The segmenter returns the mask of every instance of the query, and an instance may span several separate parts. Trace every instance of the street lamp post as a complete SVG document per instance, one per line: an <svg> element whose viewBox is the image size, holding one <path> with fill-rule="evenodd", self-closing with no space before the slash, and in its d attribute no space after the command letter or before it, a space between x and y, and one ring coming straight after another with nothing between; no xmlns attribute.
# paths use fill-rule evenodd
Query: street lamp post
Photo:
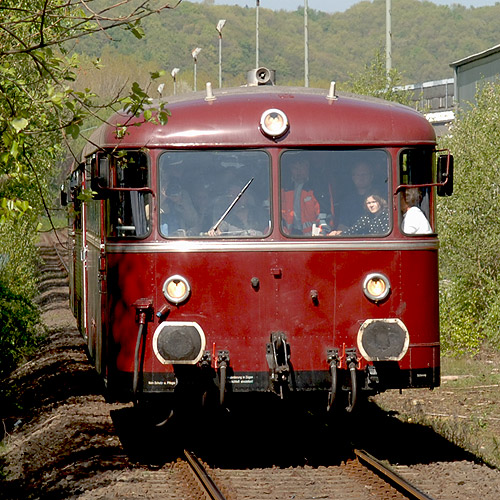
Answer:
<svg viewBox="0 0 500 500"><path fill-rule="evenodd" d="M222 30L226 22L225 18L218 21L216 28L216 29L219 34L219 88L223 87L222 86Z"/></svg>
<svg viewBox="0 0 500 500"><path fill-rule="evenodd" d="M198 56L202 49L198 47L192 50L192 55L194 62L194 91L197 91L197 60Z"/></svg>
<svg viewBox="0 0 500 500"><path fill-rule="evenodd" d="M178 73L181 70L178 68L173 68L172 72L171 70L171 75L173 79L174 91L174 95L176 95L176 77Z"/></svg>

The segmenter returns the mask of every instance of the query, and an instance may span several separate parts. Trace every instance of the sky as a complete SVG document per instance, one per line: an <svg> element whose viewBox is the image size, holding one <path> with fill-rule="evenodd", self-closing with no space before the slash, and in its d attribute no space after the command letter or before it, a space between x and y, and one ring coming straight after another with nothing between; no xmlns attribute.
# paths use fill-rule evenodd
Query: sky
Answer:
<svg viewBox="0 0 500 500"><path fill-rule="evenodd" d="M308 5L309 9L319 10L330 13L339 12L343 12L355 4L362 0L308 0ZM289 10L294 11L300 6L304 7L304 0L260 0L260 7L275 10ZM433 3L443 5L461 4L467 7L478 7L494 5L500 0L428 0ZM215 5L234 5L255 7L257 0L215 0ZM392 0L392 7L394 8L398 0ZM189 0L189 1L201 3L204 0Z"/></svg>

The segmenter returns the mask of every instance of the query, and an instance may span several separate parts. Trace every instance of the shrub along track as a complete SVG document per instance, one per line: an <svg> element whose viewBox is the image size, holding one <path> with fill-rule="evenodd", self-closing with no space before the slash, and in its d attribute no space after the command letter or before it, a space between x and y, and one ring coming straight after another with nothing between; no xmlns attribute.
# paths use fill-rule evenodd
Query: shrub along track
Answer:
<svg viewBox="0 0 500 500"><path fill-rule="evenodd" d="M100 383L87 361L84 345L68 307L67 279L54 254L44 250L46 266L40 285L40 304L49 336L47 343L34 358L16 370L8 381L7 394L0 403L3 426L6 433L0 453L0 466L7 477L0 482L0 498L81 499L123 498L172 499L192 498L183 485L182 465L175 460L180 454L169 432L158 435L142 428L130 405L106 403L103 397ZM315 415L244 408L229 425L198 420L194 451L215 470L215 475L240 499L253 498L247 488L259 488L260 500L282 498L311 498L320 490L329 467L338 465L350 457L350 440L379 458L394 464L398 472L431 497L456 500L472 498L500 499L500 472L475 462L473 457L434 433L430 428L400 421L371 404L351 420L332 421L328 426L320 425ZM304 489L303 477L308 478Z"/></svg>

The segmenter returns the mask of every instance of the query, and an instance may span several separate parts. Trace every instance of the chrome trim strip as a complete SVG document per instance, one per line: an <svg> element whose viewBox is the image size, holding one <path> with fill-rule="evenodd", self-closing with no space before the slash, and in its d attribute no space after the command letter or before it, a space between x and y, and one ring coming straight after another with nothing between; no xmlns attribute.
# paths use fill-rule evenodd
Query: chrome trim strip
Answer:
<svg viewBox="0 0 500 500"><path fill-rule="evenodd" d="M420 251L424 250L437 251L440 243L435 239L430 240L409 240L359 241L287 241L236 241L201 241L173 240L166 242L150 242L125 244L121 243L106 243L106 251L110 253L208 253L215 252L219 253L226 252L278 252L361 251L369 250L388 251Z"/></svg>

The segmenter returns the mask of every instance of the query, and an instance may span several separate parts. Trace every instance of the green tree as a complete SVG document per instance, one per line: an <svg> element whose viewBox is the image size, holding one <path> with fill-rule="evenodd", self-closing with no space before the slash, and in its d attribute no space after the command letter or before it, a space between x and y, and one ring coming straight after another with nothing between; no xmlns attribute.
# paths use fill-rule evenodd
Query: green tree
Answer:
<svg viewBox="0 0 500 500"><path fill-rule="evenodd" d="M131 33L137 38L142 38L141 19L172 7L168 5L158 6L155 0L123 0L112 5L104 0L3 0L0 4L0 308L0 375L26 353L38 337L37 310L33 303L37 265L34 247L38 217L44 208L48 212L47 200L51 199L52 183L55 167L62 157L64 143L80 137L85 120L90 118L99 119L104 109L127 107L135 114L151 104L148 92L134 81L128 91L122 92L105 102L89 88L77 89L74 84L80 60L69 50L79 40L95 33L105 33L109 39L111 30L120 28ZM163 103L146 113L149 119L165 122L168 115ZM159 76L159 72L150 74L153 80Z"/></svg>
<svg viewBox="0 0 500 500"><path fill-rule="evenodd" d="M500 232L500 98L500 82L490 82L480 86L476 96L476 104L459 113L450 135L445 140L443 145L451 150L455 157L455 189L452 197L440 200L438 210L441 241L441 268L443 276L441 290L441 324L443 344L446 349L457 352L474 351L485 341L494 345L500 344L498 329L500 321L500 265L498 239Z"/></svg>
<svg viewBox="0 0 500 500"><path fill-rule="evenodd" d="M64 0L4 0L0 6L0 135L0 222L13 215L24 212L36 205L36 201L47 187L50 171L61 151L60 145L66 137L78 138L83 121L90 116L99 116L98 111L104 107L111 108L115 105L130 107L136 113L151 101L148 94L135 82L126 96L119 95L104 104L91 89L77 90L73 87L79 62L78 57L68 50L68 43L96 33L105 33L120 27L141 39L144 35L140 23L143 18L170 7L154 7L155 2L125 0L109 7L109 2L76 0L69 3ZM160 109L160 119L165 120L164 110Z"/></svg>
<svg viewBox="0 0 500 500"><path fill-rule="evenodd" d="M396 89L401 85L402 77L398 70L392 68L388 73L385 66L385 62L379 49L372 61L364 66L364 70L358 74L349 74L350 79L342 88L356 94L368 95L407 105L411 105L411 93L402 89Z"/></svg>

